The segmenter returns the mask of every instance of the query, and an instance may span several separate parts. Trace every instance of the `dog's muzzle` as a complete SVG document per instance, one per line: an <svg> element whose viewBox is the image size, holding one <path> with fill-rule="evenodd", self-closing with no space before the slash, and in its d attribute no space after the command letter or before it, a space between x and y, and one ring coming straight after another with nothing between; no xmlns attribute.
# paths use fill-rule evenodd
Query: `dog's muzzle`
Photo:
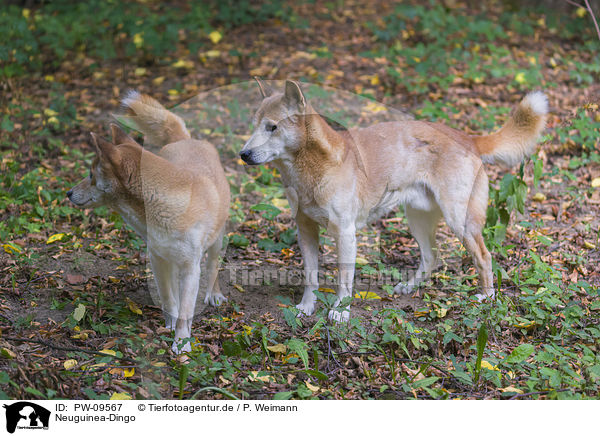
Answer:
<svg viewBox="0 0 600 436"><path fill-rule="evenodd" d="M244 162L250 165L256 165L256 163L252 157L252 150L247 150L245 151L241 151L239 155Z"/></svg>

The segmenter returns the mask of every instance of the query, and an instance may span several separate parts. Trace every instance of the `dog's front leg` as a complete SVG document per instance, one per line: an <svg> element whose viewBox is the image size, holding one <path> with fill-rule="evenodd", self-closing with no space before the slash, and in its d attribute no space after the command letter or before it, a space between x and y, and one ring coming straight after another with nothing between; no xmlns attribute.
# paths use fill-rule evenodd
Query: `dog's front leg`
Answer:
<svg viewBox="0 0 600 436"><path fill-rule="evenodd" d="M167 329L175 330L175 324L178 317L178 310L175 292L176 287L173 287L173 283L172 276L174 268L169 261L161 257L149 250L149 257L155 280L159 293L160 301Z"/></svg>
<svg viewBox="0 0 600 436"><path fill-rule="evenodd" d="M318 278L319 244L319 225L298 209L296 218L298 229L298 240L304 264L305 283L303 297L301 301L296 307L300 310L300 314L311 315L314 311L316 300L314 292L319 287Z"/></svg>
<svg viewBox="0 0 600 436"><path fill-rule="evenodd" d="M172 349L176 354L191 351L190 341L182 345L183 339L191 337L191 329L199 287L200 273L200 260L196 261L183 263L179 268L179 316L176 322L175 333L175 338Z"/></svg>
<svg viewBox="0 0 600 436"><path fill-rule="evenodd" d="M339 230L336 240L338 259L338 287L337 298L334 307L340 306L339 305L345 297L352 297L352 290L353 286L356 256L356 230L354 225L345 227ZM344 310L334 309L330 310L328 315L329 319L339 322L347 322L350 314L349 304Z"/></svg>

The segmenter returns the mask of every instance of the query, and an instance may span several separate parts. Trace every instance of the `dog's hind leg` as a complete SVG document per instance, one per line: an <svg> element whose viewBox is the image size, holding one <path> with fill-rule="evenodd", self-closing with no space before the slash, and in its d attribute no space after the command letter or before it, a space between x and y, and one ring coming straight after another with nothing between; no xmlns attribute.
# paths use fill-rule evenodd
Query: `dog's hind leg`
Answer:
<svg viewBox="0 0 600 436"><path fill-rule="evenodd" d="M213 306L217 306L228 300L221 292L218 280L218 272L219 258L222 252L223 238L225 226L223 226L215 242L207 249L207 261L206 265L207 275L207 289L204 301L204 303L209 304Z"/></svg>
<svg viewBox="0 0 600 436"><path fill-rule="evenodd" d="M155 280L159 293L161 307L162 309L166 327L172 330L175 330L175 324L178 317L178 296L175 295L174 290L172 277L173 273L173 265L169 262L153 253L149 249L149 257Z"/></svg>
<svg viewBox="0 0 600 436"><path fill-rule="evenodd" d="M296 218L298 229L298 240L304 264L305 282L303 297L300 303L295 307L300 310L300 314L311 315L315 309L316 298L314 291L319 289L318 276L319 248L319 225L298 209Z"/></svg>
<svg viewBox="0 0 600 436"><path fill-rule="evenodd" d="M436 230L441 217L441 211L437 205L433 205L431 210L419 210L406 204L405 210L410 231L413 236L416 240L419 246L421 259L420 264L415 274L405 283L402 282L397 284L394 289L395 293L408 294L414 292L420 283L428 278L433 270L437 265Z"/></svg>
<svg viewBox="0 0 600 436"><path fill-rule="evenodd" d="M191 347L190 342L181 345L183 339L191 337L191 330L193 318L195 310L197 296L199 288L200 272L200 259L183 262L179 265L179 315L176 322L175 335L175 339L172 348L175 353L187 352L191 351Z"/></svg>
<svg viewBox="0 0 600 436"><path fill-rule="evenodd" d="M488 178L484 171L480 170L475 175L470 191L462 191L463 198L455 198L454 202L442 206L444 217L448 225L463 244L472 257L480 278L480 286L482 293L476 295L480 301L486 298L493 298L495 294L491 256L484 242L482 231L485 224L488 198ZM457 188L455 192L461 192Z"/></svg>

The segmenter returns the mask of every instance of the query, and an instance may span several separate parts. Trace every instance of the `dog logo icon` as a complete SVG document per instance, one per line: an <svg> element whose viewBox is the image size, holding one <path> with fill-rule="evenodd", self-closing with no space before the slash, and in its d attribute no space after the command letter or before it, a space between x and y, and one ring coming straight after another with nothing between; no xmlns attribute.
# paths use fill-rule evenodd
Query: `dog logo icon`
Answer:
<svg viewBox="0 0 600 436"><path fill-rule="evenodd" d="M14 433L16 428L23 429L48 429L49 421L51 412L43 407L31 402L22 401L7 405L2 405L6 410L6 426L8 433Z"/></svg>

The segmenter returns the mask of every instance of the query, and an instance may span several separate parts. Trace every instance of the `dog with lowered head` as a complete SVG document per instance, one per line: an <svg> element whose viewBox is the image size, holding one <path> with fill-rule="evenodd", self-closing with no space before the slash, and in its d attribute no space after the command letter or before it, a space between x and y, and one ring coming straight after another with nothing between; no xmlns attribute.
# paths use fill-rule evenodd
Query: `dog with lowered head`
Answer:
<svg viewBox="0 0 600 436"><path fill-rule="evenodd" d="M290 206L297 222L299 244L304 263L305 285L302 301L296 306L303 314L313 314L316 300L313 291L318 289L319 226L326 227L336 240L338 263L338 286L336 306L346 297L351 297L356 257L356 230L400 205L404 205L409 228L420 248L421 260L415 276L406 282L397 284L393 290L402 294L412 293L420 282L429 277L437 262L436 229L442 216L472 257L479 274L481 291L477 296L480 300L495 297L491 256L485 245L482 234L488 201L488 179L483 166L483 162L514 166L533 151L537 140L544 127L548 108L546 96L540 92L529 93L518 105L505 125L498 131L489 135L473 136L441 124L422 121L387 122L345 131L336 131L311 107L297 81L285 81L285 92L273 92L264 82L257 80L263 100L254 117L255 130L240 152L241 157L248 165L258 165L270 162L280 171ZM348 321L350 311L331 309L329 318L338 321Z"/></svg>
<svg viewBox="0 0 600 436"><path fill-rule="evenodd" d="M226 299L220 291L217 278L219 257L229 208L230 190L215 147L206 141L192 139L182 119L166 109L151 97L132 91L122 102L131 114L129 118L145 136L146 141L162 147L157 154L145 150L115 124L111 124L112 141L108 141L92 133L92 140L96 153L89 175L66 194L75 205L89 208L105 205L119 212L126 222L145 239L167 326L175 332L173 351L178 353L192 350L189 341L182 345L183 339L191 337L191 329L200 281L201 260L206 252L207 285L205 303L217 305Z"/></svg>

